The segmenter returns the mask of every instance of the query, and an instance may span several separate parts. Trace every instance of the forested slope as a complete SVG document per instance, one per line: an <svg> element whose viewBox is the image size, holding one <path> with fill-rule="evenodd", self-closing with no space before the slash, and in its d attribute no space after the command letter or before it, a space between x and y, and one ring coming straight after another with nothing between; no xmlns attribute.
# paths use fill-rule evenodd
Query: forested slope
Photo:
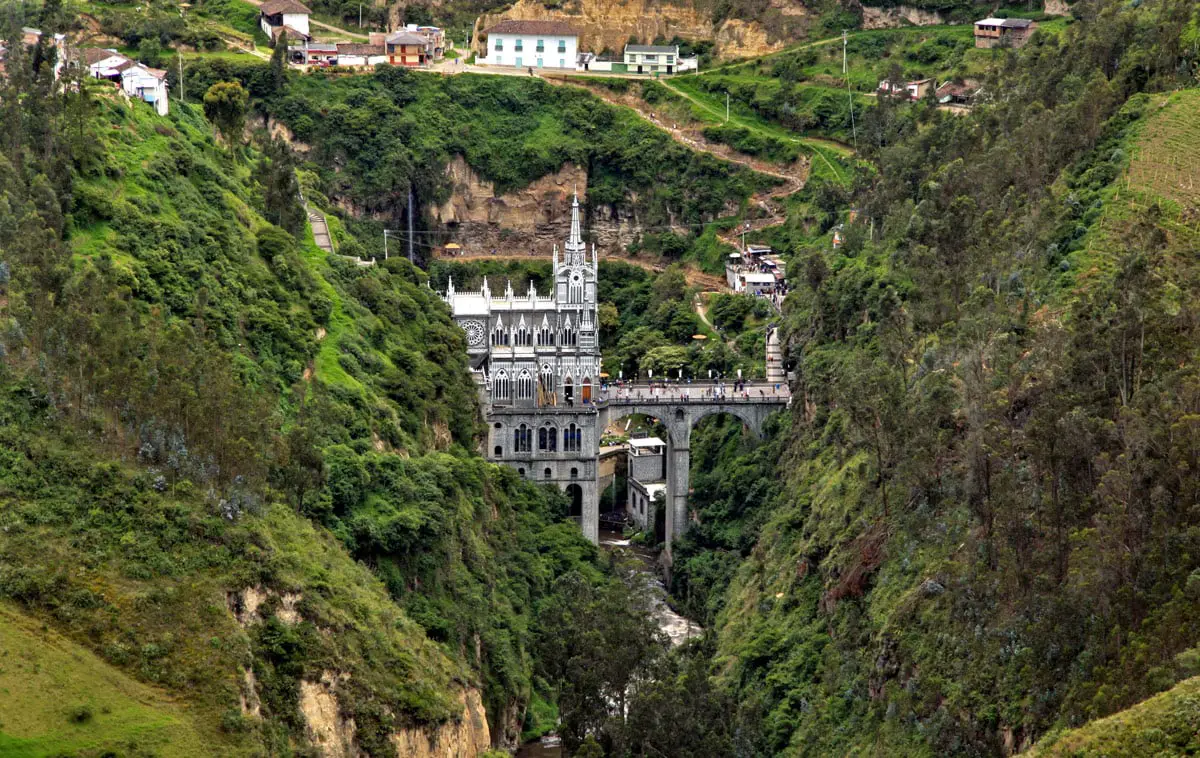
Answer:
<svg viewBox="0 0 1200 758"><path fill-rule="evenodd" d="M1198 212L1190 177L1196 176L1194 119L1196 87L1198 23L1195 4L1169 1L1130 6L1105 2L1080 3L1062 40L1043 36L1012 57L987 83L991 100L961 118L918 108L896 113L866 152L879 166L850 199L861 211L838 251L816 246L797 250L789 270L795 289L785 310L790 356L798 376L791 422L782 430L781 487L757 450L712 451L703 437L693 447L722 467L715 480L694 481L702 526L682 543L674 593L714 619L719 629L714 672L762 721L767 752L789 754L999 755L1022 749L1050 730L1113 714L1195 673L1200 614L1196 447ZM703 593L733 575L726 594Z"/></svg>
<svg viewBox="0 0 1200 758"><path fill-rule="evenodd" d="M64 681L53 683L22 720L0 722L0 741L36 754L90 746L100 750L189 754L188 739L220 754L290 754L336 740L373 755L394 755L404 744L441 739L473 755L496 744L517 740L533 689L537 610L559 591L553 581L564 573L585 586L616 586L566 515L560 495L527 484L474 454L478 410L458 331L421 273L402 260L364 270L316 248L303 224L292 160L283 145L233 134L218 138L198 107L173 103L167 118L95 81L53 89L47 52L13 48L0 94L0 487L0 597L176 702L172 712L124 721L121 699ZM8 713L23 689L3 687L0 711ZM68 727L82 742L60 741Z"/></svg>

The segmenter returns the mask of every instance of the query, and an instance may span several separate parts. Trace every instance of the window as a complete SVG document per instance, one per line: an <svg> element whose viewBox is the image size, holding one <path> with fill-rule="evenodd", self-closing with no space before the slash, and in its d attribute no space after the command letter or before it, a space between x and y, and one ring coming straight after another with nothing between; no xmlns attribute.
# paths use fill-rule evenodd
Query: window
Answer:
<svg viewBox="0 0 1200 758"><path fill-rule="evenodd" d="M571 479L577 479L578 477L578 469L573 467L570 471L570 475Z"/></svg>
<svg viewBox="0 0 1200 758"><path fill-rule="evenodd" d="M644 62L651 63L656 62L657 56L653 54L648 54L644 56Z"/></svg>
<svg viewBox="0 0 1200 758"><path fill-rule="evenodd" d="M504 48L503 43L503 38L497 37L495 41L495 45L494 50L498 52L502 52ZM519 40L516 42L518 51L520 48L520 41Z"/></svg>
<svg viewBox="0 0 1200 758"><path fill-rule="evenodd" d="M552 472L550 468L545 468L544 471L544 479L549 480L552 478Z"/></svg>
<svg viewBox="0 0 1200 758"><path fill-rule="evenodd" d="M518 453L526 453L531 452L532 446L532 430L525 424L523 423L514 429L514 451Z"/></svg>
<svg viewBox="0 0 1200 758"><path fill-rule="evenodd" d="M524 479L525 477L525 470L522 466L521 468L518 468L518 474L520 478Z"/></svg>
<svg viewBox="0 0 1200 758"><path fill-rule="evenodd" d="M523 49L523 40L517 39L514 43L514 50L517 52L521 52Z"/></svg>
<svg viewBox="0 0 1200 758"><path fill-rule="evenodd" d="M492 387L492 395L493 399L507 399L510 394L510 383L506 370L499 370L496 374L493 380Z"/></svg>
<svg viewBox="0 0 1200 758"><path fill-rule="evenodd" d="M560 58L559 61L559 67L561 68L565 68L566 66L565 62L565 58Z"/></svg>
<svg viewBox="0 0 1200 758"><path fill-rule="evenodd" d="M674 56L669 54L667 55L666 56L666 63L668 64L672 64Z"/></svg>
<svg viewBox="0 0 1200 758"><path fill-rule="evenodd" d="M502 446L498 445L494 447L494 457L501 458L503 454L502 451Z"/></svg>
<svg viewBox="0 0 1200 758"><path fill-rule="evenodd" d="M532 346L532 334L526 327L523 319L522 319L514 336L514 340L513 341L515 346Z"/></svg>
<svg viewBox="0 0 1200 758"><path fill-rule="evenodd" d="M536 45L536 52L540 53L544 52L545 48L544 44L544 40L538 39Z"/></svg>
<svg viewBox="0 0 1200 758"><path fill-rule="evenodd" d="M510 338L509 333L504 327L503 320L499 318L492 333L491 344L501 346L508 345Z"/></svg>
<svg viewBox="0 0 1200 758"><path fill-rule="evenodd" d="M560 39L558 42L557 52L561 54L566 52L566 40Z"/></svg>
<svg viewBox="0 0 1200 758"><path fill-rule="evenodd" d="M567 452L579 452L581 449L581 431L573 422L563 431L563 449Z"/></svg>
<svg viewBox="0 0 1200 758"><path fill-rule="evenodd" d="M522 370L519 375L517 382L517 399L532 399L534 395L534 381L531 373L527 370Z"/></svg>

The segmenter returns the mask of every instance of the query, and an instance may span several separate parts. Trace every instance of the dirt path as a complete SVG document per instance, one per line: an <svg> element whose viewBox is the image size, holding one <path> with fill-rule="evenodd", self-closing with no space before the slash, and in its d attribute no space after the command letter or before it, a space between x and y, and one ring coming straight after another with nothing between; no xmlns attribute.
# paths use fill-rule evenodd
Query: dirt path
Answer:
<svg viewBox="0 0 1200 758"><path fill-rule="evenodd" d="M583 88L611 104L631 109L643 119L668 134L677 142L695 151L707 153L721 160L743 166L756 172L779 179L781 183L769 190L757 192L749 198L749 203L765 213L765 217L752 220L718 236L722 241L735 247L740 247L740 238L744 226L746 231L754 231L781 224L787 219L785 209L776 201L799 191L805 186L811 166L811 158L805 156L788 166L781 166L736 152L727 145L713 142L704 137L701 130L664 122L640 97L627 93L617 93L603 87L591 86L579 81L572 81L570 77L548 75L542 77L553 84L567 84ZM665 80L658 81L675 93L703 108L704 104L669 86Z"/></svg>

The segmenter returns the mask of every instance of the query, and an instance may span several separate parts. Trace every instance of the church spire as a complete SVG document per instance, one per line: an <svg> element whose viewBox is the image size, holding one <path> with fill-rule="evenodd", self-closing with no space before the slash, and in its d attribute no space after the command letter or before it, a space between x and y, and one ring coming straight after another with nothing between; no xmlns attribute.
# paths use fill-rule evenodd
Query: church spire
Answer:
<svg viewBox="0 0 1200 758"><path fill-rule="evenodd" d="M571 228L569 238L565 246L565 264L569 266L583 266L586 252L586 245L582 240L580 224L580 209L577 190L576 188L573 199Z"/></svg>

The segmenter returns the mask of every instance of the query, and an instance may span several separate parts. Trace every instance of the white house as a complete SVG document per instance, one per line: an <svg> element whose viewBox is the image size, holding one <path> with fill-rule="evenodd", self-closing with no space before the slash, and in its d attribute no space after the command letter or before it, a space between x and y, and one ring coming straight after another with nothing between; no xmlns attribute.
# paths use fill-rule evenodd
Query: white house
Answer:
<svg viewBox="0 0 1200 758"><path fill-rule="evenodd" d="M624 47L624 58L625 70L629 73L662 74L671 74L698 68L698 58L680 59L677 45L643 45L629 44Z"/></svg>
<svg viewBox="0 0 1200 758"><path fill-rule="evenodd" d="M132 97L136 97L154 106L157 113L161 116L167 115L169 109L167 77L167 72L140 64L136 64L124 69L121 73L121 85L124 92Z"/></svg>
<svg viewBox="0 0 1200 758"><path fill-rule="evenodd" d="M87 67L89 76L98 79L119 80L122 71L134 65L133 61L113 50L97 48L86 48L81 51L80 58Z"/></svg>
<svg viewBox="0 0 1200 758"><path fill-rule="evenodd" d="M310 9L296 0L266 0L260 7L260 26L271 40L275 40L277 36L283 35L289 38L307 40L311 38L309 22Z"/></svg>
<svg viewBox="0 0 1200 758"><path fill-rule="evenodd" d="M476 56L476 64L481 65L526 67L565 70L575 70L578 48L578 32L565 22L550 21L504 20L484 31L485 57Z"/></svg>

